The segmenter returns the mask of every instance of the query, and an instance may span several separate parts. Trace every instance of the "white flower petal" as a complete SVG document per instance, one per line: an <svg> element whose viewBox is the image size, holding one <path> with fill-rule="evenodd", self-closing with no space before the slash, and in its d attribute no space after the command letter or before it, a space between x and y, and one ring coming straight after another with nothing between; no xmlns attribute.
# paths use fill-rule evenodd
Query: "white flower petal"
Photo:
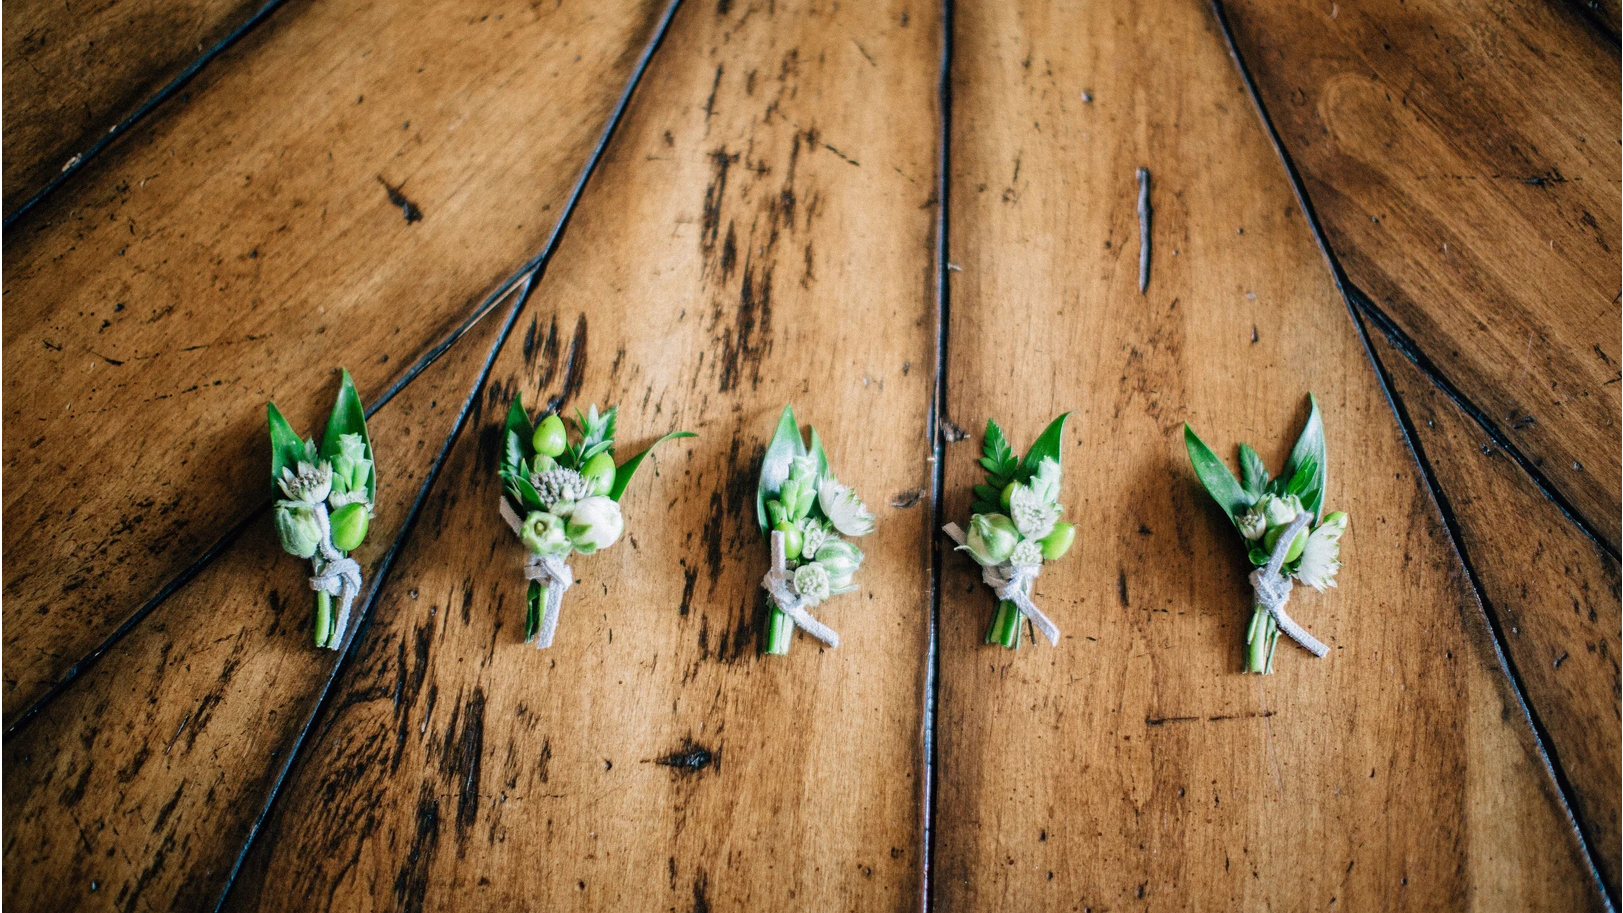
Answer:
<svg viewBox="0 0 1623 913"><path fill-rule="evenodd" d="M1339 558L1339 541L1344 530L1340 525L1324 524L1312 531L1304 547L1295 578L1321 592L1328 587L1336 587L1335 576L1341 565Z"/></svg>
<svg viewBox="0 0 1623 913"><path fill-rule="evenodd" d="M871 533L874 528L874 516L850 488L833 479L823 479L819 485L818 502L823 512L837 531L846 536L859 537Z"/></svg>

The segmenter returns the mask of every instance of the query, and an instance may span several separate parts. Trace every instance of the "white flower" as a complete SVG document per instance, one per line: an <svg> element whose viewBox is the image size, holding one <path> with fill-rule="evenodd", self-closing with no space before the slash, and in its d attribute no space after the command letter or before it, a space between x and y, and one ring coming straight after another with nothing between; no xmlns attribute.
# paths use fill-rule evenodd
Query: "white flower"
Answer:
<svg viewBox="0 0 1623 913"><path fill-rule="evenodd" d="M1238 521L1239 530L1247 541L1255 541L1261 539L1267 530L1267 518L1259 508L1252 508L1241 515Z"/></svg>
<svg viewBox="0 0 1623 913"><path fill-rule="evenodd" d="M1062 471L1059 463L1052 458L1044 457L1040 462L1037 470L1029 484L1036 495L1045 502L1053 504L1058 502Z"/></svg>
<svg viewBox="0 0 1623 913"><path fill-rule="evenodd" d="M1302 510L1302 506L1299 498L1293 495L1288 495L1282 498L1277 496L1267 495L1259 503L1257 509L1262 512L1269 528L1282 527L1291 523Z"/></svg>
<svg viewBox="0 0 1623 913"><path fill-rule="evenodd" d="M1026 539L1040 540L1052 531L1060 512L1058 505L1044 500L1030 486L1017 484L1010 496L1009 514L1021 536Z"/></svg>
<svg viewBox="0 0 1623 913"><path fill-rule="evenodd" d="M1042 565L1043 559L1041 543L1034 540L1025 540L1016 545L1009 558L1010 564L1014 566Z"/></svg>
<svg viewBox="0 0 1623 913"><path fill-rule="evenodd" d="M821 564L814 562L794 570L793 583L795 590L809 607L819 604L831 595L831 581L827 569Z"/></svg>
<svg viewBox="0 0 1623 913"><path fill-rule="evenodd" d="M818 502L824 514L839 533L857 538L870 533L874 530L874 516L850 488L831 478L820 481L818 492Z"/></svg>
<svg viewBox="0 0 1623 913"><path fill-rule="evenodd" d="M278 484L289 500L318 504L327 498L332 486L332 468L326 461L317 461L313 466L310 462L299 461L296 474L292 467L283 467L283 477L278 480Z"/></svg>
<svg viewBox="0 0 1623 913"><path fill-rule="evenodd" d="M616 542L623 530L623 520L619 504L606 496L591 496L576 502L568 520L567 533L576 550L586 554L608 547Z"/></svg>
<svg viewBox="0 0 1623 913"><path fill-rule="evenodd" d="M801 554L813 556L822 548L824 544L834 539L828 529L820 522L810 518L799 521L803 537L802 550Z"/></svg>
<svg viewBox="0 0 1623 913"><path fill-rule="evenodd" d="M1300 581L1320 591L1336 585L1334 578L1341 565L1339 558L1339 541L1347 525L1346 513L1337 512L1331 514L1308 536L1295 577Z"/></svg>

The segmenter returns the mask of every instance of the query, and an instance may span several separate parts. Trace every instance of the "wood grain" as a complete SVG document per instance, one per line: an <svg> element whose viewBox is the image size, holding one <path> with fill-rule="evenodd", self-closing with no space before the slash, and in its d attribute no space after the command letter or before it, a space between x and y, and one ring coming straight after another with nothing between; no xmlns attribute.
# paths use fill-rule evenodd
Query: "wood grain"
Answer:
<svg viewBox="0 0 1623 913"><path fill-rule="evenodd" d="M531 5L436 0L407 7L350 2L302 5L282 10L208 68L183 101L168 106L6 234L4 324L5 623L3 708L8 721L264 498L264 400L275 399L294 421L309 424L329 406L328 369L347 365L368 402L468 317L543 245L664 7L657 0ZM384 183L412 201L421 218L409 222Z"/></svg>
<svg viewBox="0 0 1623 913"><path fill-rule="evenodd" d="M1236 1L1225 5L1241 55L1255 79L1260 96L1303 180L1330 244L1350 278L1514 444L1612 546L1618 549L1620 457L1619 189L1620 75L1617 43L1600 35L1568 4L1510 0L1482 4L1449 0L1340 4Z"/></svg>
<svg viewBox="0 0 1623 913"><path fill-rule="evenodd" d="M209 909L216 903L249 833L308 724L340 654L311 646L311 598L307 565L282 552L268 512L264 513L198 576L157 608L4 745L5 906L18 911ZM362 563L367 596L379 582L378 569L397 538L454 423L473 392L514 300L486 318L373 417L369 427L381 462L378 511L358 558Z"/></svg>
<svg viewBox="0 0 1623 913"><path fill-rule="evenodd" d="M4 85L3 207L7 216L32 197L69 164L255 14L263 0L168 0L159 4L109 0L88 6L26 0L7 6L0 67Z"/></svg>
<svg viewBox="0 0 1623 913"><path fill-rule="evenodd" d="M948 555L942 583L934 905L936 910L1213 909L1600 909L1605 902L1495 651L1491 635L1382 390L1207 7L1192 0L1139 5L959 3L955 15L951 208L953 278L948 346L948 415L965 429L996 415L1024 446L1060 410L1078 410L1066 448L1064 503L1082 531L1072 555L1044 569L1036 595L1065 632L1061 645L1010 652L981 643L993 602L968 561ZM1338 590L1297 590L1290 612L1332 649L1322 661L1284 643L1271 678L1238 675L1251 597L1237 537L1192 476L1181 437L1187 419L1228 459L1247 440L1277 469L1306 415L1308 390L1320 396L1329 444L1328 507L1351 513ZM946 447L944 509L961 521L977 474L978 438ZM1147 296L1137 293L1136 167L1153 172L1154 256Z"/></svg>
<svg viewBox="0 0 1623 913"><path fill-rule="evenodd" d="M458 442L336 694L228 899L228 909L282 909L291 896L307 908L347 910L476 908L918 910L921 887L922 716L929 609L931 518L913 494L930 486L928 413L933 377L932 273L940 14L927 3L800 5L783 1L682 6L513 340L502 351L472 428ZM516 393L528 403L619 404L626 447L681 427L700 437L666 445L626 495L627 538L602 554L577 558L555 645L544 653L522 644L522 548L497 517L499 421ZM843 638L835 651L800 636L787 657L759 656L767 554L752 509L758 459L786 400L823 433L835 468L879 514L855 592L818 610ZM547 351L566 353L556 372L541 359Z"/></svg>
<svg viewBox="0 0 1623 913"><path fill-rule="evenodd" d="M1620 736L1618 633L1623 628L1618 563L1545 498L1528 475L1483 433L1480 426L1428 380L1390 341L1375 331L1375 352L1391 379L1455 521L1487 608L1495 614L1502 640L1522 682L1526 696L1548 732L1551 749L1575 792L1576 811L1611 895L1617 897L1619 874L1619 785L1623 740Z"/></svg>

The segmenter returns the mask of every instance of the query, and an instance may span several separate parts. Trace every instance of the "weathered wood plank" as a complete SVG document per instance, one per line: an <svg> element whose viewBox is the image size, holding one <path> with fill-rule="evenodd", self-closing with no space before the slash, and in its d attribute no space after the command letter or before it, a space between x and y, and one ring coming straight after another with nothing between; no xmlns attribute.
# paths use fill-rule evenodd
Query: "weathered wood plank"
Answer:
<svg viewBox="0 0 1623 913"><path fill-rule="evenodd" d="M1604 902L1438 515L1208 8L1193 0L1140 5L960 3L956 6L951 209L953 277L948 344L948 415L966 429L995 414L1026 444L1061 409L1078 410L1066 451L1065 503L1083 531L1073 555L1043 571L1037 594L1067 634L1058 648L1039 645L1014 654L982 643L992 601L969 561L949 555L943 577L933 900L937 909L1587 909ZM1277 469L1305 416L1307 390L1321 397L1330 447L1328 506L1351 512L1339 590L1296 592L1291 613L1332 648L1324 661L1282 644L1273 677L1237 675L1251 596L1235 534L1192 477L1180 425L1189 419L1223 455L1249 440ZM946 447L945 506L955 520L967 514L979 447L969 440ZM1151 170L1154 256L1147 295L1139 295L1135 169Z"/></svg>
<svg viewBox="0 0 1623 913"><path fill-rule="evenodd" d="M7 216L39 192L60 172L215 46L255 16L264 0L168 0L162 4L109 1L91 5L15 1L6 11L0 68L4 86L3 208Z"/></svg>
<svg viewBox="0 0 1623 913"><path fill-rule="evenodd" d="M263 498L263 401L274 397L296 422L325 414L329 367L346 364L369 400L463 321L544 243L664 7L655 0L529 5L437 0L404 6L343 2L283 9L206 70L185 101L165 108L7 233L5 263L4 713L9 721ZM384 183L406 194L421 218L413 222L389 199Z"/></svg>
<svg viewBox="0 0 1623 913"><path fill-rule="evenodd" d="M312 647L308 565L281 552L268 512L264 513L203 572L164 602L4 744L5 906L18 911L209 909L217 901L249 833L311 718L340 654ZM368 592L378 583L378 569L397 538L459 414L471 397L514 300L487 316L369 422L383 482L369 539L358 552Z"/></svg>
<svg viewBox="0 0 1623 913"><path fill-rule="evenodd" d="M1537 0L1385 2L1372 5L1237 1L1225 4L1236 42L1272 121L1301 175L1329 242L1350 278L1501 431L1616 550L1620 542L1619 362L1620 69L1616 43L1598 34L1571 6Z"/></svg>
<svg viewBox="0 0 1623 913"><path fill-rule="evenodd" d="M1374 348L1409 416L1420 446L1449 506L1488 609L1496 615L1502 639L1532 705L1548 733L1554 754L1574 790L1577 813L1612 896L1617 896L1619 873L1619 783L1622 779L1623 738L1620 734L1618 632L1623 628L1618 563L1545 498L1529 476L1377 330Z"/></svg>
<svg viewBox="0 0 1623 913"><path fill-rule="evenodd" d="M791 2L683 5L513 339L501 353L475 427L456 446L335 697L227 901L230 909L276 908L293 896L313 907L348 910L514 907L918 910L921 886L922 712L929 610L930 518L915 495L931 483L927 421L933 362L932 279L939 12L927 3L799 5ZM543 653L522 644L522 548L497 517L499 424L513 394L530 402L621 403L620 433L630 445L678 427L701 435L666 446L625 497L628 537L608 552L577 559L555 646ZM837 470L866 496L880 520L855 592L819 610L843 640L832 652L801 636L786 658L757 655L767 557L752 511L756 462L786 400L823 432ZM533 360L550 345L570 353L567 370L548 371Z"/></svg>

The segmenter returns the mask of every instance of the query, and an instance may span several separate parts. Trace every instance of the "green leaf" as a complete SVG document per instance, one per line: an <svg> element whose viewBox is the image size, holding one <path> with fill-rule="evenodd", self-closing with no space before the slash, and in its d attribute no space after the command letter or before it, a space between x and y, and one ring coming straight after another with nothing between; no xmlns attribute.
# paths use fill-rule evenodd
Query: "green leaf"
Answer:
<svg viewBox="0 0 1623 913"><path fill-rule="evenodd" d="M815 428L809 428L810 441L809 454L815 458L817 466L818 477L822 479L829 479L833 477L829 469L827 456L820 438Z"/></svg>
<svg viewBox="0 0 1623 913"><path fill-rule="evenodd" d="M1036 471L1043 458L1050 458L1062 465L1061 449L1062 451L1064 425L1071 412L1065 412L1052 421L1038 438L1024 458L1021 468L1023 473L1028 476Z"/></svg>
<svg viewBox="0 0 1623 913"><path fill-rule="evenodd" d="M1228 467L1223 463L1186 423L1185 428L1185 443L1191 463L1198 477L1208 492L1224 511L1232 522L1248 506L1247 495Z"/></svg>
<svg viewBox="0 0 1623 913"><path fill-rule="evenodd" d="M505 423L506 430L510 433L517 435L521 442L521 458L526 461L534 457L533 446L534 428L522 404L522 395L518 394L513 398Z"/></svg>
<svg viewBox="0 0 1623 913"><path fill-rule="evenodd" d="M526 511L539 511L543 509L543 504L538 492L526 476L520 475L509 476L509 481L517 500Z"/></svg>
<svg viewBox="0 0 1623 913"><path fill-rule="evenodd" d="M1266 491L1270 476L1264 462L1258 453L1247 444L1242 443L1239 449L1244 491L1250 496L1253 505Z"/></svg>
<svg viewBox="0 0 1623 913"><path fill-rule="evenodd" d="M339 437L345 434L359 434L364 442L366 458L372 462L372 470L368 475L366 490L368 503L376 503L377 463L366 425L365 412L349 372L342 370L339 390L322 441L319 454L322 458L330 461L340 453Z"/></svg>
<svg viewBox="0 0 1623 913"><path fill-rule="evenodd" d="M532 457L529 451L530 447L518 432L510 428L505 434L505 444L503 464L504 471L516 473L524 473Z"/></svg>
<svg viewBox="0 0 1623 913"><path fill-rule="evenodd" d="M1302 462L1280 492L1284 495L1294 495L1303 499L1304 508L1307 506L1306 494L1317 481L1318 469L1316 461L1310 458Z"/></svg>
<svg viewBox="0 0 1623 913"><path fill-rule="evenodd" d="M296 474L298 461L305 458L306 448L305 442L294 432L290 425L274 403L268 403L267 407L269 432L272 446L272 457L271 470L273 481L273 490L284 468L291 468Z"/></svg>
<svg viewBox="0 0 1623 913"><path fill-rule="evenodd" d="M995 420L989 418L983 441L983 458L980 462L992 473L1007 477L1012 476L1018 465L1018 461L1003 431Z"/></svg>
<svg viewBox="0 0 1623 913"><path fill-rule="evenodd" d="M648 454L659 444L669 440L696 437L693 432L677 431L664 435L647 448L632 457L618 467L608 496L615 501L619 501L634 474Z"/></svg>
<svg viewBox="0 0 1623 913"><path fill-rule="evenodd" d="M990 485L977 484L973 486L973 491L977 498L985 502L997 503L1001 497L1001 490Z"/></svg>
<svg viewBox="0 0 1623 913"><path fill-rule="evenodd" d="M1294 479L1299 469L1311 460L1314 467L1311 479L1300 495L1304 506L1317 519L1320 513L1326 481L1326 459L1324 434L1321 414L1315 397L1310 393L1310 415L1284 466L1281 477Z"/></svg>
<svg viewBox="0 0 1623 913"><path fill-rule="evenodd" d="M579 462L582 466L587 462L600 453L611 450L613 444L613 440L604 440L591 445L585 448L580 455Z"/></svg>
<svg viewBox="0 0 1623 913"><path fill-rule="evenodd" d="M972 506L971 511L972 514L987 514L1000 512L1000 507L995 503L977 500Z"/></svg>
<svg viewBox="0 0 1623 913"><path fill-rule="evenodd" d="M786 405L773 437L769 443L763 460L757 494L757 505L758 521L764 534L769 528L765 507L766 500L775 496L788 476L790 460L794 457L804 455L806 451L792 407Z"/></svg>

